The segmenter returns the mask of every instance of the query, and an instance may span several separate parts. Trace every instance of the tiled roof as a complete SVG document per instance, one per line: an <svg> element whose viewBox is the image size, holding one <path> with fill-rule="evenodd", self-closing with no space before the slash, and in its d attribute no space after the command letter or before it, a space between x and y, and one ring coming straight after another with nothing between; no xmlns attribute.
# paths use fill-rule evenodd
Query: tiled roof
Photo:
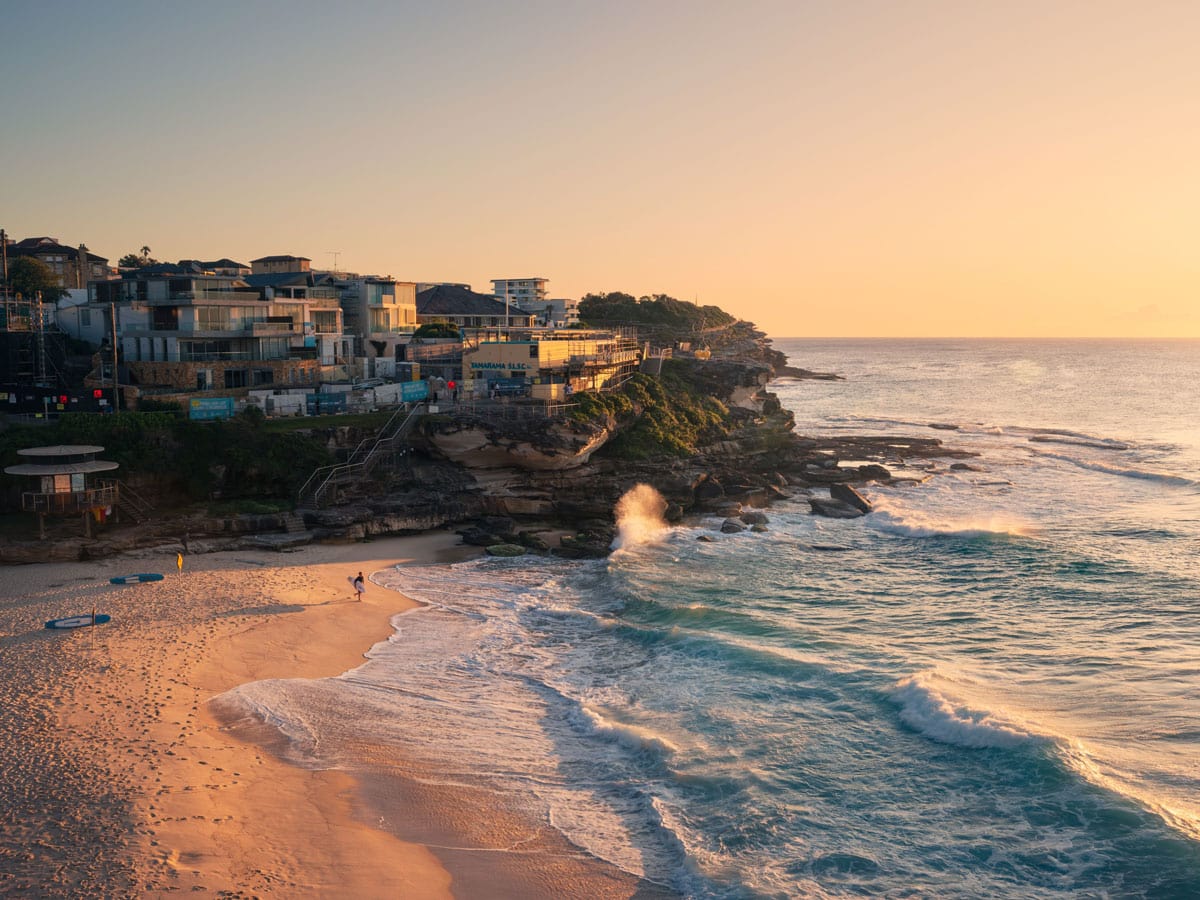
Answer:
<svg viewBox="0 0 1200 900"><path fill-rule="evenodd" d="M78 260L78 248L60 244L55 239L46 237L33 237L9 244L8 251L9 257L30 256L36 256L47 253L59 253L69 260ZM107 259L84 249L90 262L107 263Z"/></svg>
<svg viewBox="0 0 1200 900"><path fill-rule="evenodd" d="M505 316L505 303L490 295L481 294L452 285L439 285L416 294L417 311L419 315L476 316ZM528 316L533 315L511 303L507 309L511 316Z"/></svg>
<svg viewBox="0 0 1200 900"><path fill-rule="evenodd" d="M285 273L254 274L241 277L249 287L275 287L289 285L300 285L309 286L313 285L314 281L310 272L289 272Z"/></svg>

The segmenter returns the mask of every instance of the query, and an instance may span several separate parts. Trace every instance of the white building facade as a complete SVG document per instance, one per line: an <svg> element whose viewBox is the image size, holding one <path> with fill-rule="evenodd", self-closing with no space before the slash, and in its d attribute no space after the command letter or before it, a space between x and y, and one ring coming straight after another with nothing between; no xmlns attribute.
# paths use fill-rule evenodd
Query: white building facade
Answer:
<svg viewBox="0 0 1200 900"><path fill-rule="evenodd" d="M529 278L492 279L493 295L499 300L506 303L530 310L541 307L547 300L547 279L538 277Z"/></svg>

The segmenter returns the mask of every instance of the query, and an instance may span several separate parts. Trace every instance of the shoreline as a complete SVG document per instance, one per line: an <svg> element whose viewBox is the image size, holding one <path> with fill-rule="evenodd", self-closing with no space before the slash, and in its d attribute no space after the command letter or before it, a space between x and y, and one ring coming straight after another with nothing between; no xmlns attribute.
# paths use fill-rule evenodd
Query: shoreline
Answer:
<svg viewBox="0 0 1200 900"><path fill-rule="evenodd" d="M7 713L0 713L0 776L17 802L12 827L0 829L0 891L25 891L44 896L157 896L180 891L226 891L226 896L351 897L392 896L439 898L482 895L631 897L673 895L583 853L548 826L499 809L468 786L432 786L437 774L402 760L384 770L358 774L308 769L285 761L282 734L263 722L231 720L207 701L239 685L261 679L333 677L361 665L369 648L392 635L391 617L421 605L398 592L369 583L362 603L353 601L350 581L359 568L366 575L406 562L436 564L474 557L479 552L445 531L358 544L314 546L293 554L241 550L187 557L181 574L171 546L93 562L36 564L11 570L0 590L0 650L9 665L1 682ZM90 612L92 605L114 617L111 624L62 633L41 629L46 618ZM120 587L107 582L125 571L163 571L164 582ZM498 853L519 843L521 853Z"/></svg>

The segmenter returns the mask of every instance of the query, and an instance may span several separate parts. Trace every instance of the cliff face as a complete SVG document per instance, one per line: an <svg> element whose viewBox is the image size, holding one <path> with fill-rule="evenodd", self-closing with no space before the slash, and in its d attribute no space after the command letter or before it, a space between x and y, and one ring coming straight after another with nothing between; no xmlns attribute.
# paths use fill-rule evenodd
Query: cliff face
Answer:
<svg viewBox="0 0 1200 900"><path fill-rule="evenodd" d="M560 420L541 418L514 419L450 416L440 416L423 423L425 436L431 448L439 455L472 471L506 469L529 472L555 472L574 469L588 462L594 453L604 445L615 432L615 422L589 426L572 425Z"/></svg>

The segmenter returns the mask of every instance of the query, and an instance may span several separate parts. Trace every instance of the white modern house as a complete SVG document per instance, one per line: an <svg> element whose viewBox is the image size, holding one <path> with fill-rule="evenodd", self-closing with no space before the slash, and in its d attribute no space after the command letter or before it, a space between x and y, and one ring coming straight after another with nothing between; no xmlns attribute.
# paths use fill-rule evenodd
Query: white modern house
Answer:
<svg viewBox="0 0 1200 900"><path fill-rule="evenodd" d="M547 300L547 279L538 277L491 279L493 287L493 296L505 303L529 310L537 308Z"/></svg>

